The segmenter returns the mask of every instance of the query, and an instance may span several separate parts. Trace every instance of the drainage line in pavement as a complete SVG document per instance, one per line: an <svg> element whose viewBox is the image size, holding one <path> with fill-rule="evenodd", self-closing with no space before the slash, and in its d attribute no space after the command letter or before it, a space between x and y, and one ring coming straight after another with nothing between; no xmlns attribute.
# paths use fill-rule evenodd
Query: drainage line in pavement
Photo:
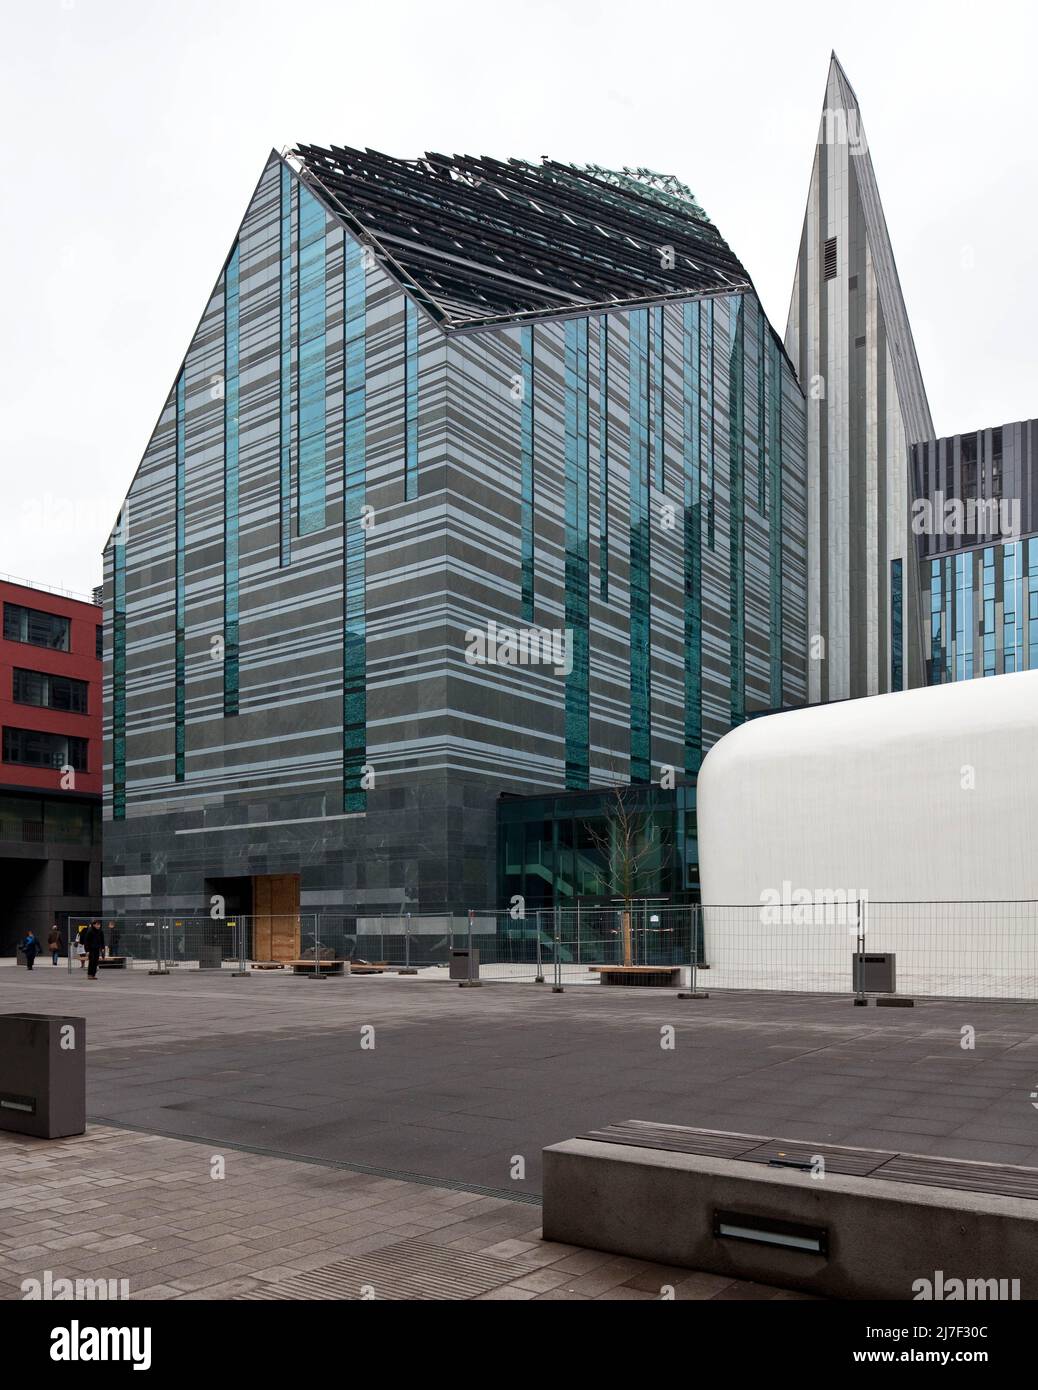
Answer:
<svg viewBox="0 0 1038 1390"><path fill-rule="evenodd" d="M542 1206L542 1198L539 1194L507 1190L376 1166L296 1154L243 1143L175 1133L98 1116L89 1116L92 1122L110 1127L185 1142L213 1146L275 1159L337 1169L417 1184L464 1192L537 1206Z"/></svg>

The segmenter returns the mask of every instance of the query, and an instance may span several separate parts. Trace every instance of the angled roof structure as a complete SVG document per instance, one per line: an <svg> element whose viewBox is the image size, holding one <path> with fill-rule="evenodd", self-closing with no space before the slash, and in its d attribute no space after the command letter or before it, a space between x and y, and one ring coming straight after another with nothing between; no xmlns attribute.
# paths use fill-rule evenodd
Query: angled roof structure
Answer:
<svg viewBox="0 0 1038 1390"><path fill-rule="evenodd" d="M644 169L615 171L542 159L541 163L429 153L414 161L338 146L298 145L289 157L304 179L344 221L386 261L387 269L408 285L445 329L512 321L589 309L627 307L650 300L737 292L751 287L748 274L687 188L675 178Z"/></svg>

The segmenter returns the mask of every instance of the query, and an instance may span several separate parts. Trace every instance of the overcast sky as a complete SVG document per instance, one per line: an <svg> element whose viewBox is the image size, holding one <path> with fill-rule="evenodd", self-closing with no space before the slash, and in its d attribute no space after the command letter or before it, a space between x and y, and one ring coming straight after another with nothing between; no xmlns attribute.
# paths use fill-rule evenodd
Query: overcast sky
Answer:
<svg viewBox="0 0 1038 1390"><path fill-rule="evenodd" d="M407 158L426 150L651 166L687 182L753 277L773 324L784 330L830 51L835 48L858 95L938 435L1038 416L1038 150L1034 90L1038 7L1032 3L875 0L849 6L800 0L494 4L487 0L280 0L0 0L2 329L0 345L0 571L83 592L101 579L101 549L269 150L301 141L369 146Z"/></svg>

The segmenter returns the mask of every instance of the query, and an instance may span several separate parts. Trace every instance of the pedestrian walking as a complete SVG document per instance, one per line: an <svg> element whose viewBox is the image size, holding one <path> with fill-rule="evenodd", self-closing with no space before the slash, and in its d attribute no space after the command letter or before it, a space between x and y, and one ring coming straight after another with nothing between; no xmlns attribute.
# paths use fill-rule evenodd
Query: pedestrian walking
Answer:
<svg viewBox="0 0 1038 1390"><path fill-rule="evenodd" d="M47 941L47 948L51 951L52 965L56 967L59 963L59 957L63 949L63 942L60 930L56 922L50 930Z"/></svg>
<svg viewBox="0 0 1038 1390"><path fill-rule="evenodd" d="M116 923L110 920L107 925L108 936L107 945L107 955L110 959L118 954L117 948L119 936Z"/></svg>
<svg viewBox="0 0 1038 1390"><path fill-rule="evenodd" d="M93 921L85 931L83 941L88 960L88 978L92 980L96 979L99 961L104 948L104 934L99 921Z"/></svg>
<svg viewBox="0 0 1038 1390"><path fill-rule="evenodd" d="M89 924L85 923L80 926L77 933L75 947L76 954L80 964L80 968L85 969L87 962L87 953L85 943L85 936L89 929Z"/></svg>
<svg viewBox="0 0 1038 1390"><path fill-rule="evenodd" d="M33 932L29 931L19 946L26 958L26 963L29 970L33 969L35 958L40 952L41 948L38 940Z"/></svg>

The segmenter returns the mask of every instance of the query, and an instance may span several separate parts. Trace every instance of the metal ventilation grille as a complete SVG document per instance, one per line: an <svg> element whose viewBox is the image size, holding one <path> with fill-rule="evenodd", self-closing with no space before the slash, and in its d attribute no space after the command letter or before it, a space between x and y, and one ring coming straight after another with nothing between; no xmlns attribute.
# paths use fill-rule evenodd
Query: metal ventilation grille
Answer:
<svg viewBox="0 0 1038 1390"><path fill-rule="evenodd" d="M824 251L824 272L826 281L835 278L837 274L837 240L834 236L826 241Z"/></svg>
<svg viewBox="0 0 1038 1390"><path fill-rule="evenodd" d="M470 1300L532 1272L534 1265L520 1257L508 1261L415 1240L405 1240L365 1254L357 1255L239 1295L236 1301L383 1300Z"/></svg>
<svg viewBox="0 0 1038 1390"><path fill-rule="evenodd" d="M932 1156L815 1144L629 1120L589 1132L583 1138L631 1146L772 1165L808 1169L815 1156L823 1157L826 1172L976 1192L1038 1199L1038 1169L965 1160L953 1160Z"/></svg>

